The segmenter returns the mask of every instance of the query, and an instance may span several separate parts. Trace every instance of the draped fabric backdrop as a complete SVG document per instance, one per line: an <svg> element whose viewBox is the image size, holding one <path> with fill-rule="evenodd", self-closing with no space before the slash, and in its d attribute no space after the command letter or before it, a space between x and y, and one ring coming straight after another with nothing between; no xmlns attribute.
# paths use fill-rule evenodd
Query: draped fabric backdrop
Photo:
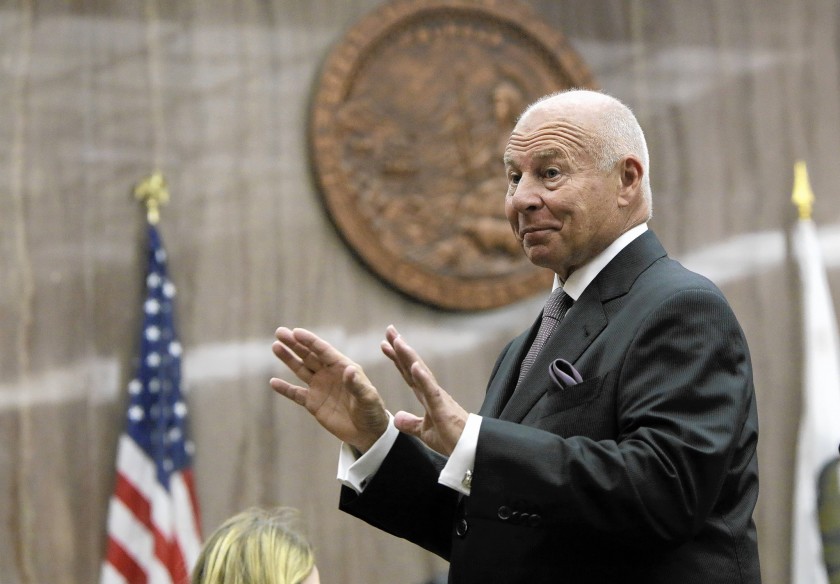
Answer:
<svg viewBox="0 0 840 584"><path fill-rule="evenodd" d="M163 209L160 229L167 242L170 274L179 291L178 325L184 350L184 379L196 448L195 471L205 533L246 505L282 503L300 508L326 582L419 584L446 567L440 560L338 512L335 468L338 446L303 411L271 393L267 380L274 374L290 375L270 355L272 332L280 324L311 327L362 363L392 409L419 408L377 347L386 325L393 322L426 357L441 382L469 409L477 410L496 352L531 321L544 296L484 313L446 313L415 303L385 286L358 262L337 235L322 208L309 173L306 152L306 113L315 75L330 46L379 0L116 1L0 2L0 373L0 580L4 583L95 582L104 550L107 504L114 482L116 441L122 428L127 384L134 368L144 270L144 215L130 194L134 184L158 168L169 180L172 202ZM817 199L813 217L820 228L836 310L840 302L840 86L840 3L824 0L595 0L529 0L539 17L563 30L603 88L634 108L649 138L655 213L652 225L673 255L718 282L733 304L752 346L759 406L761 493L756 513L765 582L788 582L790 562L790 512L801 383L801 332L797 274L789 250L789 231L797 216L790 199L795 159L805 159Z"/></svg>

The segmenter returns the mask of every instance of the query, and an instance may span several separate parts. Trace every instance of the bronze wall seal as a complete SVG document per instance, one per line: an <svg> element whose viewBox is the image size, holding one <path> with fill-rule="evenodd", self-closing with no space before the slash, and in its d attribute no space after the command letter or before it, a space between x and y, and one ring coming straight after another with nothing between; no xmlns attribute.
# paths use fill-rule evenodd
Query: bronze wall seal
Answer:
<svg viewBox="0 0 840 584"><path fill-rule="evenodd" d="M373 272L408 296L444 309L474 310L498 307L548 289L552 274L530 264L518 244L504 215L505 177L501 154L521 109L540 96L569 87L596 87L589 70L560 32L541 22L528 6L513 0L397 0L385 4L359 21L330 52L317 79L309 123L311 165L328 214L347 243Z"/></svg>

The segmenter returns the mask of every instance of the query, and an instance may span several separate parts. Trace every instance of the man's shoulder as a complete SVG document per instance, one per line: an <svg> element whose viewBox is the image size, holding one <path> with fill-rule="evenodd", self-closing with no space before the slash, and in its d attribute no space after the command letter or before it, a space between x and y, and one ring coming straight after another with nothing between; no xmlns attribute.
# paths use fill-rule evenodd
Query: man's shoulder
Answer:
<svg viewBox="0 0 840 584"><path fill-rule="evenodd" d="M716 284L707 277L683 266L680 262L669 257L665 256L650 265L648 269L641 273L636 283L659 291L661 293L670 294L678 291L687 290L707 291L723 297L723 294Z"/></svg>
<svg viewBox="0 0 840 584"><path fill-rule="evenodd" d="M598 292L602 300L606 301L628 293L633 294L643 293L651 298L660 298L682 290L705 290L723 297L722 293L714 283L703 275L692 271L670 257L654 233L648 230L625 247L604 269L596 278Z"/></svg>

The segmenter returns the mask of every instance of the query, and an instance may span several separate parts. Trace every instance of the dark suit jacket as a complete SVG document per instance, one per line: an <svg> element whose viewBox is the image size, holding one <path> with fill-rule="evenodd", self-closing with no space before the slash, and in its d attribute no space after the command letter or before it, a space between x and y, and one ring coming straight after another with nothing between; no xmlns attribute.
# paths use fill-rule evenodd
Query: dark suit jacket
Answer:
<svg viewBox="0 0 840 584"><path fill-rule="evenodd" d="M361 495L343 488L340 508L384 530L414 542L450 560L450 583L573 583L754 584L760 582L756 535L752 517L758 491L756 451L757 417L749 353L744 335L723 295L712 283L670 259L650 230L623 249L582 293L543 349L518 390L505 405L503 396L517 381L519 366L540 321L504 348L490 378L483 407L470 497L463 497L436 482L445 460L413 438L401 434L382 466ZM571 361L584 380L566 389L555 386L548 373L550 363L559 357Z"/></svg>

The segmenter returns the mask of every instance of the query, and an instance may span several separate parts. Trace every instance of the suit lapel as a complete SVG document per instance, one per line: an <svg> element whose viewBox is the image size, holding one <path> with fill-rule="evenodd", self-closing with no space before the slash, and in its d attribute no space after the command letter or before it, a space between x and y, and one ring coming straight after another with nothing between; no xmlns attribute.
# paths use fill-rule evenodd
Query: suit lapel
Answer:
<svg viewBox="0 0 840 584"><path fill-rule="evenodd" d="M551 362L560 356L573 364L597 336L607 326L607 318L597 294L591 293L591 285L569 310L540 353L520 385L499 414L499 419L520 422L533 407L551 384L548 371Z"/></svg>
<svg viewBox="0 0 840 584"><path fill-rule="evenodd" d="M519 387L499 412L495 409L503 403L493 403L494 410L484 414L515 422L521 422L551 385L548 369L553 359L562 358L574 364L609 322L605 307L608 302L628 293L637 277L655 261L667 254L652 231L647 231L622 250L598 275L589 285L571 308L545 345ZM520 363L539 322L539 318L529 332L518 338L519 348L516 352L510 350L503 363L508 374L503 378L497 374L493 382L505 383L507 389L515 386Z"/></svg>
<svg viewBox="0 0 840 584"><path fill-rule="evenodd" d="M498 418L504 405L514 390L518 376L519 366L524 357L539 326L542 314L542 312L530 328L511 342L499 366L488 387L484 401L479 411L479 415L489 417Z"/></svg>

